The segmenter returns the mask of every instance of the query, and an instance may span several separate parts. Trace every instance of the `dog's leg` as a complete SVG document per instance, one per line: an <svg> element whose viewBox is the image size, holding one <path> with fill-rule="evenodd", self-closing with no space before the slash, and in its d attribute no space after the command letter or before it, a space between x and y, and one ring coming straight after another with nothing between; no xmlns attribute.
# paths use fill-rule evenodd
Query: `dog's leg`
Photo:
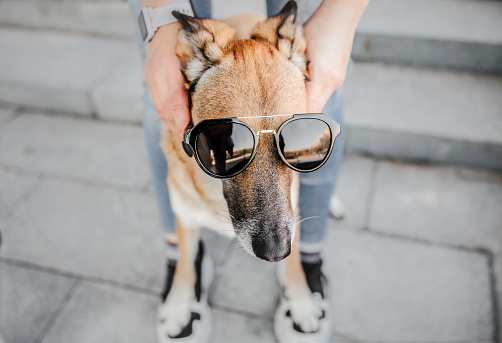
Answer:
<svg viewBox="0 0 502 343"><path fill-rule="evenodd" d="M294 239L292 253L285 259L285 289L286 295L289 299L291 316L294 322L299 325L304 332L313 332L319 330L319 320L323 312L314 301L310 290L308 286L300 259L300 253L297 245L299 237L299 232L297 232Z"/></svg>
<svg viewBox="0 0 502 343"><path fill-rule="evenodd" d="M166 334L172 337L177 336L188 323L191 319L191 313L190 304L195 296L195 291L196 275L194 262L199 240L199 230L189 229L185 228L177 218L177 235L179 251L179 257L174 274L173 283L168 295L160 317L164 321L165 325Z"/></svg>

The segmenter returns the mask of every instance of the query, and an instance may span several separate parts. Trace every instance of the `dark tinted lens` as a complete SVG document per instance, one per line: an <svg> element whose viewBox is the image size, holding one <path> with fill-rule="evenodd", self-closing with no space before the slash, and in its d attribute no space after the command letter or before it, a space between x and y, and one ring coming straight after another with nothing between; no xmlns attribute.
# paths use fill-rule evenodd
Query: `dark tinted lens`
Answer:
<svg viewBox="0 0 502 343"><path fill-rule="evenodd" d="M235 123L224 123L211 126L205 129L198 135L196 143L196 149L200 160L207 170L215 174L221 176L227 176L235 174L241 171L247 164L251 158L254 146L254 135L246 126Z"/></svg>
<svg viewBox="0 0 502 343"><path fill-rule="evenodd" d="M279 148L287 162L297 169L306 171L314 169L323 163L328 154L331 142L331 133L327 124L321 120L310 118L293 120L285 125L282 129L279 135Z"/></svg>

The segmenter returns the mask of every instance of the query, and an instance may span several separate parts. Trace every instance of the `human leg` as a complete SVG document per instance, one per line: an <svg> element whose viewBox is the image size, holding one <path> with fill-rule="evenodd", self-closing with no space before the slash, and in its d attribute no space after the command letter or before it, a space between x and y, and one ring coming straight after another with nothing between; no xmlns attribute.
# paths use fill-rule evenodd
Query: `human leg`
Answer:
<svg viewBox="0 0 502 343"><path fill-rule="evenodd" d="M327 114L337 121L341 126L341 133L336 140L331 156L325 165L317 171L300 175L299 204L298 209L300 221L298 249L293 251L284 264L284 270L280 272L280 280L284 287L284 292L279 306L276 312L274 327L277 339L281 342L293 343L298 342L329 342L332 330L331 310L327 292L327 281L321 270L322 266L322 253L327 221L330 213L329 205L331 196L334 191L339 170L341 157L343 153L344 130L343 117L342 90L338 89L330 98L323 109L323 113ZM298 4L298 12L297 23L302 24L315 10L322 1L300 0ZM268 0L267 4L268 14L273 15L279 12L287 0Z"/></svg>
<svg viewBox="0 0 502 343"><path fill-rule="evenodd" d="M161 223L166 244L165 248L167 261L166 280L157 318L158 343L187 342L208 342L210 334L211 322L211 314L206 301L208 283L210 279L210 261L205 257L202 242L195 244L198 240L198 233L185 230L177 225L171 205L167 183L168 166L163 152L159 145L161 137L161 120L157 112L145 82L143 80L143 125L152 176L152 181L159 209ZM211 13L210 1L193 0L195 11L200 17L210 17ZM140 0L128 0L131 13L135 23L140 11ZM139 31L136 27L136 31L142 64L146 63L146 49L140 37Z"/></svg>
<svg viewBox="0 0 502 343"><path fill-rule="evenodd" d="M159 145L161 134L161 120L158 114L145 82L143 80L143 125L152 176L152 181L159 209L160 219L163 231L168 237L176 235L175 217L172 211L167 183L167 176L168 166L163 152ZM211 2L202 0L192 0L197 16L206 17L211 17ZM128 0L130 11L135 23L140 11L140 0ZM146 55L146 50L137 27L136 34L139 47L142 65L145 65Z"/></svg>
<svg viewBox="0 0 502 343"><path fill-rule="evenodd" d="M300 240L300 249L302 252L302 258L311 260L316 258L313 254L319 255L321 248L321 243L325 235L326 229L326 221L330 213L329 205L331 196L335 189L337 179L340 167L340 162L343 152L345 130L343 116L343 111L342 88L340 88L329 98L322 111L327 114L337 121L341 126L341 133L337 139L331 155L327 163L317 171L300 175L300 193L299 214L302 221L301 225ZM297 18L297 23L300 25L308 19L320 4L323 0L297 0L298 7ZM267 11L269 16L275 15L281 10L288 0L267 0Z"/></svg>

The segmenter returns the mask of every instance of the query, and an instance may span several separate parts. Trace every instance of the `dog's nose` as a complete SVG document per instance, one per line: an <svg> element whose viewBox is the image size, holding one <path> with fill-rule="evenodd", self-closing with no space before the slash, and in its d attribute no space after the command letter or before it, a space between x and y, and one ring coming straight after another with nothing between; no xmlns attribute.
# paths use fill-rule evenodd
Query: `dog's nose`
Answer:
<svg viewBox="0 0 502 343"><path fill-rule="evenodd" d="M285 237L274 233L268 234L262 233L252 237L252 246L254 254L259 258L266 261L273 262L277 262L282 260L288 256L291 252L291 241L289 237Z"/></svg>

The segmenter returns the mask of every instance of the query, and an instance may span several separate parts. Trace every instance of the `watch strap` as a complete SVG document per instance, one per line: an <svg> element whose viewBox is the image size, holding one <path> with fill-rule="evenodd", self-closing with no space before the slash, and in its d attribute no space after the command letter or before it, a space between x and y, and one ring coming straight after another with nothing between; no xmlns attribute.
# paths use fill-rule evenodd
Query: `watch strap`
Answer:
<svg viewBox="0 0 502 343"><path fill-rule="evenodd" d="M172 11L176 10L185 15L194 16L191 4L188 0L184 3L175 3L162 6L154 8L148 8L149 14L149 18L151 26L155 31L158 27L172 23L178 20L172 15Z"/></svg>

